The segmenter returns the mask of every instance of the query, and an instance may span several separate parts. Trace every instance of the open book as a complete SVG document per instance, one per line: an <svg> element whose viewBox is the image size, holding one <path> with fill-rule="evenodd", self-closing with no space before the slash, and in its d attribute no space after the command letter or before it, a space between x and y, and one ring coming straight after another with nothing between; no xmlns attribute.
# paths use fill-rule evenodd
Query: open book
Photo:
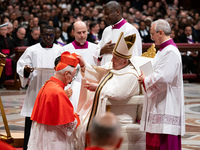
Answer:
<svg viewBox="0 0 200 150"><path fill-rule="evenodd" d="M130 60L136 68L137 72L138 70L139 76L142 70L145 76L146 76L150 75L153 71L152 62L150 62L154 59L152 58L145 57L139 56L134 56L134 57L130 59Z"/></svg>

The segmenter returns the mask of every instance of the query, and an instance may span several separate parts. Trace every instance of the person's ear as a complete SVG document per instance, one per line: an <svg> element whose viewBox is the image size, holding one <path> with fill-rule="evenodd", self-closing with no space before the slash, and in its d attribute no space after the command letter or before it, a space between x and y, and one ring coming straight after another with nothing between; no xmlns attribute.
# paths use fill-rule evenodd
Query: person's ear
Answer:
<svg viewBox="0 0 200 150"><path fill-rule="evenodd" d="M74 30L71 31L74 36L75 36L74 33L75 35Z"/></svg>
<svg viewBox="0 0 200 150"><path fill-rule="evenodd" d="M118 9L116 11L118 17L120 14L120 10Z"/></svg>
<svg viewBox="0 0 200 150"><path fill-rule="evenodd" d="M123 141L123 140L122 136L117 143L116 148L119 149Z"/></svg>
<svg viewBox="0 0 200 150"><path fill-rule="evenodd" d="M65 74L65 78L67 78L68 71L66 71Z"/></svg>
<svg viewBox="0 0 200 150"><path fill-rule="evenodd" d="M165 33L161 30L159 30L159 34L161 35Z"/></svg>

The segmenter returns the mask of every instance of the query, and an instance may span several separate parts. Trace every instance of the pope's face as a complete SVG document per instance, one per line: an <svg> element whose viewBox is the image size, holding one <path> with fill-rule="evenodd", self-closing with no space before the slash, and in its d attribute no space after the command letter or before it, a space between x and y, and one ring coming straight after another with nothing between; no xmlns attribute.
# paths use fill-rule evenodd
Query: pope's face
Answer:
<svg viewBox="0 0 200 150"><path fill-rule="evenodd" d="M113 54L113 57L111 61L113 62L112 66L113 64L113 69L115 70L119 70L125 67L125 63L126 59L119 57Z"/></svg>

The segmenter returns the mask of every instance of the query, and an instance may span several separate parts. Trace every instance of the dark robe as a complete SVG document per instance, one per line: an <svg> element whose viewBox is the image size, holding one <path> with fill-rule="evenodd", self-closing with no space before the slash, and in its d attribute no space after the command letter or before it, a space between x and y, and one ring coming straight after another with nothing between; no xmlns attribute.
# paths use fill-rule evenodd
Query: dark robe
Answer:
<svg viewBox="0 0 200 150"><path fill-rule="evenodd" d="M13 43L14 47L27 46L29 46L28 40L25 38L22 40L21 40L17 37L16 37L13 39Z"/></svg>

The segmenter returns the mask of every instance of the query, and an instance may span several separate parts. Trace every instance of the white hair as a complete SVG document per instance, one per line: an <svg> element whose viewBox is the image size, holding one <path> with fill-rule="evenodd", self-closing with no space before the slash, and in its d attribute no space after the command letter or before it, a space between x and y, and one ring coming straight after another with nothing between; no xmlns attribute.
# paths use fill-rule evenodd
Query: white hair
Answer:
<svg viewBox="0 0 200 150"><path fill-rule="evenodd" d="M153 26L155 24L154 30L157 32L161 30L163 31L166 36L169 36L171 32L171 28L169 24L166 20L162 19L158 19L160 20L155 20L157 21L152 22L151 26Z"/></svg>
<svg viewBox="0 0 200 150"><path fill-rule="evenodd" d="M8 25L12 26L10 27L13 28L13 24L10 22L8 22Z"/></svg>
<svg viewBox="0 0 200 150"><path fill-rule="evenodd" d="M63 74L67 71L71 72L72 73L74 71L75 67L68 65L68 66L64 68L61 70L55 72L55 73L62 74Z"/></svg>

